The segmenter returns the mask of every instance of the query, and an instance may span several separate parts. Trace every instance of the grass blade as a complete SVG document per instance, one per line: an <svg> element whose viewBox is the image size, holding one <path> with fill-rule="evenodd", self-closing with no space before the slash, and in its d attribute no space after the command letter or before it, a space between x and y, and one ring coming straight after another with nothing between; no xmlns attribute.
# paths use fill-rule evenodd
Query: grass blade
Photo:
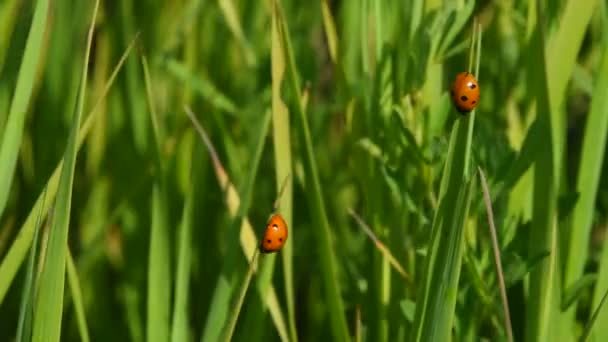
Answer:
<svg viewBox="0 0 608 342"><path fill-rule="evenodd" d="M170 236L168 222L168 205L166 191L164 183L165 175L164 159L161 154L164 138L164 133L156 109L149 70L146 59L142 56L142 62L147 98L154 136L155 144L155 161L160 173L153 186L152 192L150 246L149 250L148 269L147 314L147 341L167 341L170 336L169 328L170 322L171 281L170 264L171 259L170 246Z"/></svg>
<svg viewBox="0 0 608 342"><path fill-rule="evenodd" d="M426 259L426 271L423 286L423 296L416 302L416 313L414 323L414 340L419 341L441 341L448 340L452 330L460 270L462 261L465 221L468 215L471 190L475 179L469 176L469 170L473 127L475 119L475 110L465 117L458 119L453 126L446 160L441 181L438 207L433 221L429 254ZM471 47L470 64L476 59L475 75L479 78L479 67L481 44L481 27L475 22Z"/></svg>
<svg viewBox="0 0 608 342"><path fill-rule="evenodd" d="M492 243L497 273L497 281L499 285L504 314L505 324L505 329L507 336L509 342L513 342L513 335L506 289L502 267L500 248L498 241L496 228L494 222L494 216L492 208L491 198L485 176L480 166L478 170L484 197L484 201L486 208Z"/></svg>
<svg viewBox="0 0 608 342"><path fill-rule="evenodd" d="M34 298L33 294L35 293L34 272L35 262L38 252L38 247L39 233L42 217L42 208L43 208L46 195L46 187L42 194L42 202L34 228L33 242L30 249L30 252L22 296L19 317L16 341L21 342L30 341L31 337L33 311L32 310Z"/></svg>
<svg viewBox="0 0 608 342"><path fill-rule="evenodd" d="M86 49L77 107L74 117L64 157L64 163L58 189L55 211L49 236L49 244L41 275L40 282L45 285L40 288L36 305L33 335L33 341L59 341L61 334L61 324L63 308L64 287L68 232L69 228L73 180L78 148L77 143L81 119L84 107L88 72L88 64L95 21L100 1L95 1L93 12L87 40Z"/></svg>
<svg viewBox="0 0 608 342"><path fill-rule="evenodd" d="M291 241L295 241L294 236L292 213L293 209L293 183L290 178L293 173L292 166L290 120L290 113L281 96L281 87L283 83L285 74L285 59L281 49L279 25L276 16L272 16L271 39L271 59L272 97L273 140L276 174L276 188L280 189L282 182L286 181L284 192L277 201L280 212L288 227ZM297 335L295 313L295 305L293 279L293 243L288 242L282 249L283 266L290 338L292 342L297 342ZM264 276L260 277L260 286L262 293L265 293L271 278L271 272L263 270ZM275 255L266 258L265 266L272 271Z"/></svg>
<svg viewBox="0 0 608 342"><path fill-rule="evenodd" d="M0 217L4 212L8 199L16 165L19 149L21 144L26 113L31 98L43 48L43 41L45 37L49 7L49 0L38 0L27 41L16 85L15 91L10 108L8 120L5 127L2 143L0 147Z"/></svg>
<svg viewBox="0 0 608 342"><path fill-rule="evenodd" d="M586 125L580 164L577 179L577 190L579 197L574 209L568 239L568 256L565 271L565 287L569 287L582 276L587 259L589 238L596 206L596 200L601 174L608 131L608 48L604 47L603 56L597 73L598 79L594 89L589 115Z"/></svg>
<svg viewBox="0 0 608 342"><path fill-rule="evenodd" d="M201 139L205 145L209 153L220 188L225 189L226 194L225 199L231 216L235 217L240 206L240 199L234 186L230 181L213 145L205 131L190 109L186 106L185 111L191 120ZM272 284L265 293L260 293L261 298L264 300L272 318L278 333L283 341L288 340L288 334L284 318L279 305L277 295ZM244 217L242 223L240 234L241 247L249 263L255 266L253 259L258 248L259 244L252 226L247 217ZM225 283L218 283L215 287L225 286ZM203 334L203 340L206 338Z"/></svg>
<svg viewBox="0 0 608 342"><path fill-rule="evenodd" d="M19 230L17 237L0 264L0 272L3 276L0 280L0 303L2 303L10 285L11 284L31 245L35 229L35 220L40 211L43 216L47 214L50 206L50 202L54 201L56 195L60 176L63 169L64 162L62 159L55 169L46 184L45 188L48 195L48 200L45 205L44 197L44 193L39 195L34 205L30 211L24 223ZM85 139L93 126L103 99L108 93L117 75L134 45L137 38L136 35L121 57L112 74L106 83L104 90L102 94L90 113L79 132L77 148L80 149Z"/></svg>
<svg viewBox="0 0 608 342"><path fill-rule="evenodd" d="M68 248L66 262L68 283L70 288L75 309L78 329L81 341L86 342L90 342L89 332L87 324L80 282L72 255Z"/></svg>
<svg viewBox="0 0 608 342"><path fill-rule="evenodd" d="M307 117L301 99L296 97L296 115L301 133L304 138L304 162L306 177L306 183L309 188L307 192L308 203L312 210L314 225L317 229L315 236L318 240L320 258L325 261L321 263L321 274L328 306L331 328L334 339L340 341L350 340L344 312L344 304L340 292L339 281L337 277L334 252L331 241L331 233L327 216L317 169L314 150ZM276 17L281 39L281 46L287 65L287 74L288 84L292 94L296 96L301 93L301 87L288 32L287 25L278 1L274 0L272 15Z"/></svg>

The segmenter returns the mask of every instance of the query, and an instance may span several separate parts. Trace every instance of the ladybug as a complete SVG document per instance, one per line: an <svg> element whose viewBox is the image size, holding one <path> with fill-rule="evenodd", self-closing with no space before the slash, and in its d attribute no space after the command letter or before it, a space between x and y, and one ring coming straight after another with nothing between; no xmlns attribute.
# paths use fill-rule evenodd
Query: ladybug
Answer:
<svg viewBox="0 0 608 342"><path fill-rule="evenodd" d="M480 95L479 85L475 77L470 72L461 72L456 77L452 85L450 92L451 98L456 108L461 114L465 114L473 110L477 106Z"/></svg>
<svg viewBox="0 0 608 342"><path fill-rule="evenodd" d="M288 230L287 225L283 218L278 214L273 214L270 218L267 224L263 239L260 245L260 251L263 253L273 253L279 251L285 244L288 237Z"/></svg>

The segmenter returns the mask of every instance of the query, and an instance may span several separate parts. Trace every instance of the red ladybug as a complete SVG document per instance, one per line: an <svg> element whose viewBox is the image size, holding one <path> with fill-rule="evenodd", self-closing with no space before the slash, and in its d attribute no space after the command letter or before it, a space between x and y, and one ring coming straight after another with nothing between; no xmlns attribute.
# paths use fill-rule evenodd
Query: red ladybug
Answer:
<svg viewBox="0 0 608 342"><path fill-rule="evenodd" d="M283 218L278 214L273 214L269 220L264 234L263 239L260 245L260 251L263 253L273 253L279 251L285 244L288 237L288 230L287 225Z"/></svg>
<svg viewBox="0 0 608 342"><path fill-rule="evenodd" d="M450 92L451 98L456 108L461 114L465 114L473 110L477 106L480 95L479 85L475 77L470 72L461 72L456 77L452 85Z"/></svg>

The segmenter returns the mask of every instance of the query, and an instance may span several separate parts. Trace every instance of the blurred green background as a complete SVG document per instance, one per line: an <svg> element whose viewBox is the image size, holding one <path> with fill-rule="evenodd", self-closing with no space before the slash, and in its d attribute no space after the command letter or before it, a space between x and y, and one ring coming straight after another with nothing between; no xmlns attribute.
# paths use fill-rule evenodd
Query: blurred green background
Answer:
<svg viewBox="0 0 608 342"><path fill-rule="evenodd" d="M326 341L543 341L608 340L608 308L602 305L608 290L608 251L606 239L608 187L604 162L608 116L608 26L605 0L499 1L296 0L175 0L76 1L72 0L1 0L0 13L0 341L74 341ZM482 96L476 111L462 116L451 105L448 89L457 72L472 71L478 78ZM290 227L286 246L277 254L259 255L254 252L278 197L278 210ZM497 271L488 218L495 224L502 269ZM188 107L204 128L215 150L212 154L187 113ZM486 175L490 201L484 201L479 169ZM509 311L501 300L500 284L505 284Z"/></svg>

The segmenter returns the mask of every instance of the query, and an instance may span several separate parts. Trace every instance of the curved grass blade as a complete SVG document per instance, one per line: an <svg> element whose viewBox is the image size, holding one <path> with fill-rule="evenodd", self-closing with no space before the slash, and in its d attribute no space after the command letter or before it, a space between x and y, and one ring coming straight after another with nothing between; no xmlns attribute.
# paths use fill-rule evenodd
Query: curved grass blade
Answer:
<svg viewBox="0 0 608 342"><path fill-rule="evenodd" d="M26 113L32 94L37 73L40 63L40 59L43 53L43 42L47 25L49 6L49 0L38 0L36 6L34 15L27 40L21 65L19 71L14 95L11 103L8 120L5 127L2 143L0 147L0 217L4 212L8 199L21 143Z"/></svg>
<svg viewBox="0 0 608 342"><path fill-rule="evenodd" d="M64 162L62 159L55 168L45 187L49 199L46 203L43 199L43 194L40 194L22 226L20 227L18 235L0 264L0 273L2 276L0 279L0 303L2 303L9 288L31 245L35 229L35 221L38 213L47 214L51 203L55 198L57 191L60 175L63 169ZM77 147L79 150L92 127L103 100L108 93L117 75L131 51L138 36L136 36L124 52L107 82L103 91L80 130L78 137Z"/></svg>
<svg viewBox="0 0 608 342"><path fill-rule="evenodd" d="M88 64L95 21L99 5L99 0L94 3L93 13L87 39L86 49L77 107L74 117L64 157L64 165L58 189L55 211L49 236L49 244L46 257L44 261L40 281L44 285L40 289L37 300L34 318L33 341L59 341L61 334L61 324L63 308L64 288L68 233L69 229L72 191L76 159L78 149L77 142L81 119L84 107L87 84Z"/></svg>
<svg viewBox="0 0 608 342"><path fill-rule="evenodd" d="M185 111L207 149L209 153L220 187L225 190L226 194L225 198L231 216L236 216L240 203L240 199L234 186L230 181L214 147L207 134L190 109L186 106ZM284 318L279 305L277 295L272 284L265 293L260 293L261 297L265 302L281 340L288 341L288 333ZM251 224L245 216L242 222L240 233L240 240L243 251L249 263L257 270L256 264L252 262L259 245L254 231Z"/></svg>

